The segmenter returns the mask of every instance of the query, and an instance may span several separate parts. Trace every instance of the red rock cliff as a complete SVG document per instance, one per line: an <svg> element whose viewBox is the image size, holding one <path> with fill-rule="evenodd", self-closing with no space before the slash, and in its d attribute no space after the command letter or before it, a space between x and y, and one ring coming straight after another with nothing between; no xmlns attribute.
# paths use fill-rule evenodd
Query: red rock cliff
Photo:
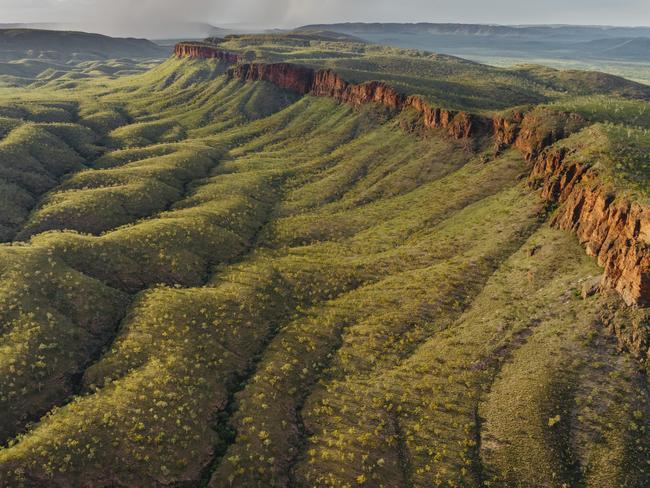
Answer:
<svg viewBox="0 0 650 488"><path fill-rule="evenodd" d="M595 257L600 265L604 267L604 277L601 286L617 290L628 305L650 306L650 208L616 198L607 192L593 169L589 166L572 160L572 153L562 148L549 148L552 144L587 126L589 122L575 114L557 112L547 109L536 109L527 113L515 112L507 117L494 117L493 124L495 145L498 149L514 146L521 150L525 157L532 165L529 176L529 185L539 187L542 198L557 204L558 208L551 223L558 228L573 231L585 247L588 254Z"/></svg>
<svg viewBox="0 0 650 488"><path fill-rule="evenodd" d="M316 71L303 66L286 63L274 64L242 64L230 69L229 77L245 81L266 81L274 83L283 88L303 94L332 97L342 102L357 106L369 103L377 103L397 111L413 109L420 114L425 128L445 128L451 136L459 139L490 134L490 119L471 114L430 107L421 97L403 95L385 82L374 81L358 84L349 83L332 70L324 70Z"/></svg>
<svg viewBox="0 0 650 488"><path fill-rule="evenodd" d="M230 69L227 75L231 78L237 79L248 82L257 81L266 81L274 84L284 89L303 94L307 94L311 92L314 76L314 70L304 66L287 63L266 64L258 63L253 64L241 64Z"/></svg>
<svg viewBox="0 0 650 488"><path fill-rule="evenodd" d="M573 231L585 247L588 254L595 257L605 271L602 286L613 288L619 292L628 305L636 304L644 306L650 305L650 208L618 199L604 189L595 171L588 166L571 160L573 154L563 149L552 148L540 155L535 162L530 173L531 186L541 186L541 196L547 200L559 203L559 207L551 223L562 229Z"/></svg>
<svg viewBox="0 0 650 488"><path fill-rule="evenodd" d="M220 50L213 46L203 43L192 43L184 42L176 44L175 49L175 55L181 57L186 57L208 59L218 59L230 64L235 64L240 62L241 58L239 55L225 51Z"/></svg>
<svg viewBox="0 0 650 488"><path fill-rule="evenodd" d="M540 155L543 150L558 141L587 126L588 122L577 114L555 111L550 109L542 108L526 112L516 111L506 116L495 116L492 121L492 129L494 136L495 147L497 151L514 145L521 151L528 162L532 162Z"/></svg>
<svg viewBox="0 0 650 488"><path fill-rule="evenodd" d="M446 129L451 136L459 139L474 136L490 135L492 131L491 123L489 119L472 114L432 107L419 96L407 96L400 93L393 87L383 82L374 81L358 84L349 83L332 70L324 70L316 71L305 66L287 63L263 64L265 63L240 64L242 60L241 56L221 50L205 43L178 43L175 49L175 54L180 57L193 57L209 59L220 59L235 65L229 72L229 77L245 81L265 81L273 83L285 89L304 94L332 97L342 102L357 106L372 102L381 104L391 109L399 111L410 108L421 114L424 127Z"/></svg>

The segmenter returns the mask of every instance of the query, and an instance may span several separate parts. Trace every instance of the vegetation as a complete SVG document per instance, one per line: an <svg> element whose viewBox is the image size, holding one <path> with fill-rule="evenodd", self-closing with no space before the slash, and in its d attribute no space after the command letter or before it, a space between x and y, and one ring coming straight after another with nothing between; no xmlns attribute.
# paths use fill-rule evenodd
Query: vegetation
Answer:
<svg viewBox="0 0 650 488"><path fill-rule="evenodd" d="M330 36L346 36L379 44L419 49L449 54L496 66L509 67L531 63L567 70L587 70L603 72L650 84L650 67L647 56L649 29L645 27L616 27L556 25L507 26L501 25L468 24L420 23L403 24L395 23L344 23L303 26L297 32L305 36L310 33L327 31Z"/></svg>
<svg viewBox="0 0 650 488"><path fill-rule="evenodd" d="M650 134L647 129L618 125L610 123L599 123L588 127L570 137L558 144L571 152L572 160L593 168L598 172L600 180L608 184L617 196L642 203L648 203L650 196Z"/></svg>
<svg viewBox="0 0 650 488"><path fill-rule="evenodd" d="M611 486L642 487L650 484L650 393L643 364L618 348L608 327L647 335L647 310L627 308L614 292L581 298L582 285L602 272L572 235L550 227L550 210L525 183L527 164L516 148L494 155L493 141L456 141L441 131L406 132L408 114L395 114L373 105L355 108L327 98L301 97L264 83L241 83L222 76L227 67L216 61L171 59L144 73L126 77L97 76L82 80L74 92L56 83L0 92L0 181L4 244L0 246L0 486L427 486ZM554 111L576 111L593 124L562 144L580 144L618 187L637 199L646 196L644 119L604 118L610 100L631 111L648 103L614 87L545 86L539 78L450 58L365 45L350 39L304 36L229 37L223 44L263 59L296 59L370 79L381 75L451 107L471 107L484 113L542 102L539 118ZM457 95L442 95L452 85Z"/></svg>
<svg viewBox="0 0 650 488"><path fill-rule="evenodd" d="M90 33L29 29L0 29L0 87L56 87L60 89L76 89L85 80L113 78L144 72L169 55L169 50L144 39L119 39Z"/></svg>

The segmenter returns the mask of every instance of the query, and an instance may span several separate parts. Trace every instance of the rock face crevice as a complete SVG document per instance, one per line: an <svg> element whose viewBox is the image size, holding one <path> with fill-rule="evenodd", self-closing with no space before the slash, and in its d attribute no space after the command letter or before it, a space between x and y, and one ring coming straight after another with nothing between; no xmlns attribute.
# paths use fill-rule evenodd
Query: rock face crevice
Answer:
<svg viewBox="0 0 650 488"><path fill-rule="evenodd" d="M591 167L571 160L571 153L564 149L552 147L554 143L587 126L589 122L575 114L543 109L513 112L507 116L501 115L490 118L476 114L433 107L420 97L402 94L385 82L373 81L358 84L350 83L332 70L315 70L306 66L287 63L243 63L241 56L199 43L180 43L176 48L176 56L218 59L234 65L228 70L227 77L247 82L265 81L297 93L331 98L356 106L368 103L377 103L395 111L412 110L416 112L425 128L443 129L452 137L459 139L489 136L494 139L495 153L509 147L517 147L531 165L529 185L541 189L541 198L559 205L551 223L560 228L572 231L577 235L589 255L594 256L605 271L602 286L616 289L628 305L650 306L650 207L617 199L605 190L596 173Z"/></svg>
<svg viewBox="0 0 650 488"><path fill-rule="evenodd" d="M513 146L521 151L527 161L532 163L539 157L543 150L560 140L567 137L589 125L588 121L576 114L556 111L546 108L540 108L526 112L516 111L508 116L495 116L492 120L492 128L495 144L495 149L499 150Z"/></svg>

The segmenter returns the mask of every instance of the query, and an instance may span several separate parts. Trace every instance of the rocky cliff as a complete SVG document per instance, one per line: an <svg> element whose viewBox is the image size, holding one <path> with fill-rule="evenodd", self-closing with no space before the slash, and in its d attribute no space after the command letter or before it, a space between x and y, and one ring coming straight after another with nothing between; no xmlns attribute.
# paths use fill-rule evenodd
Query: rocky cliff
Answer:
<svg viewBox="0 0 650 488"><path fill-rule="evenodd" d="M580 130L588 125L588 121L576 114L558 111L547 108L537 108L526 112L514 111L507 115L497 115L492 120L492 131L494 136L495 150L499 151L513 145L521 151L528 162L533 162L542 152L546 148L558 141Z"/></svg>
<svg viewBox="0 0 650 488"><path fill-rule="evenodd" d="M241 64L240 56L202 45L182 44L176 47L176 55L183 56L218 58L236 65L227 72L230 78L245 81L267 81L297 93L331 97L343 102L357 106L374 102L396 111L411 109L419 115L423 127L443 129L452 137L459 139L481 136L492 136L496 152L509 147L517 147L531 164L529 179L531 186L539 187L543 198L559 206L552 223L560 228L573 231L586 248L588 254L594 256L605 270L601 286L616 289L628 304L650 305L650 209L638 204L618 200L603 188L594 170L571 160L571 154L564 150L550 147L556 142L587 126L589 122L575 114L556 111L546 108L538 108L526 112L518 111L489 118L479 115L433 107L418 96L406 96L384 82L372 81L359 84L350 83L332 70L314 70L308 67L289 63L259 64Z"/></svg>
<svg viewBox="0 0 650 488"><path fill-rule="evenodd" d="M420 115L424 127L446 129L450 136L460 139L475 136L493 135L494 131L493 122L488 118L464 112L432 107L419 96L409 96L399 93L396 89L384 82L374 81L358 84L351 83L345 80L337 73L331 70L315 70L305 66L288 63L261 63L241 64L242 58L237 54L224 51L206 43L178 43L175 49L175 54L180 57L193 57L211 59L220 59L235 65L227 72L230 78L245 81L267 81L297 93L332 97L342 102L358 106L370 102L378 103L396 111L413 109Z"/></svg>
<svg viewBox="0 0 650 488"><path fill-rule="evenodd" d="M594 170L589 166L572 160L572 152L562 148L551 148L539 156L532 167L529 180L532 185L540 188L541 196L548 201L557 202L558 208L553 218L553 224L560 228L573 231L585 247L588 254L596 258L605 271L601 286L616 289L628 304L650 305L650 209L642 205L619 199L605 189Z"/></svg>
<svg viewBox="0 0 650 488"><path fill-rule="evenodd" d="M266 81L274 83L283 88L303 94L332 97L342 102L358 106L368 103L378 103L390 109L398 111L412 109L420 114L424 127L445 129L454 138L490 135L490 120L473 114L432 107L419 96L406 96L384 82L374 81L358 84L347 82L332 70L321 70L317 71L307 67L288 63L276 63L274 64L241 64L230 69L229 77L246 81Z"/></svg>
<svg viewBox="0 0 650 488"><path fill-rule="evenodd" d="M184 42L176 44L174 52L176 56L207 59L218 59L230 64L235 64L241 62L241 58L239 55L218 49L210 44L204 43L197 43Z"/></svg>
<svg viewBox="0 0 650 488"><path fill-rule="evenodd" d="M257 81L266 81L274 84L284 89L296 92L302 94L307 94L311 93L314 79L314 70L304 66L286 63L266 64L256 63L254 64L243 64L230 68L228 75L231 78L237 79L248 82Z"/></svg>

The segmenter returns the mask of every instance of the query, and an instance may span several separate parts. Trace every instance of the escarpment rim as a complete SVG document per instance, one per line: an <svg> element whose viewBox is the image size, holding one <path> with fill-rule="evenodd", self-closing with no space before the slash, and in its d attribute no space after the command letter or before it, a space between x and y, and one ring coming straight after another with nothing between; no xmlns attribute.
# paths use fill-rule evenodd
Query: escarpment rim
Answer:
<svg viewBox="0 0 650 488"><path fill-rule="evenodd" d="M614 205L599 181L597 172L566 160L565 154L546 150L556 142L589 125L588 121L573 113L556 113L562 121L559 127L551 130L542 126L533 112L515 112L509 117L497 115L492 117L431 106L420 96L403 94L385 81L370 81L357 84L346 81L340 74L330 69L316 70L307 66L291 63L244 63L242 55L218 49L217 45L199 42L176 44L175 55L181 57L221 60L231 65L226 74L227 78L247 82L264 81L299 94L333 98L341 102L355 106L376 103L398 112L411 109L417 113L423 127L427 129L441 129L454 139L467 139L473 137L493 137L496 152L511 146L519 149L531 166L529 180L530 186L542 186L541 195L546 201L560 204L552 223L561 229L574 231L590 256L596 257L599 264L605 268L603 286L617 291L628 305L650 306L650 254L649 250L650 222L650 208L635 202L617 201Z"/></svg>

